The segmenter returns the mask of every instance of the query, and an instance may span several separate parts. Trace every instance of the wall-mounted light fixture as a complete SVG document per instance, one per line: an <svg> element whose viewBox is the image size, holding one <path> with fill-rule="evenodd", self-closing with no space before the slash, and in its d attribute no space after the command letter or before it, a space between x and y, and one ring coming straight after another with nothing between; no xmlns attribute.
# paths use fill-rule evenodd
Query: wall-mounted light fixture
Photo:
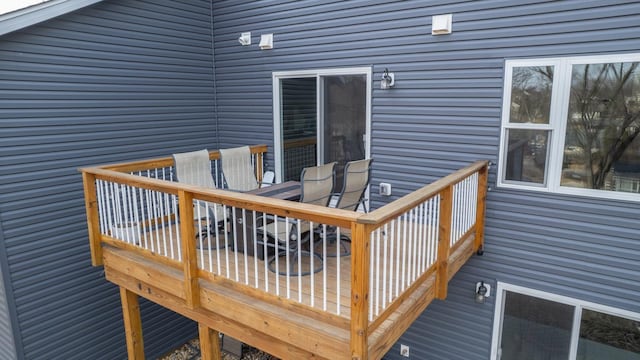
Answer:
<svg viewBox="0 0 640 360"><path fill-rule="evenodd" d="M273 47L273 34L263 34L262 33L261 38L259 45L260 49L263 50L272 49Z"/></svg>
<svg viewBox="0 0 640 360"><path fill-rule="evenodd" d="M246 46L251 45L251 32L243 32L239 38L238 39L239 43L243 46Z"/></svg>
<svg viewBox="0 0 640 360"><path fill-rule="evenodd" d="M486 298L490 297L491 287L489 284L485 284L484 281L481 281L477 283L476 284L475 298L475 302L480 303L485 303Z"/></svg>
<svg viewBox="0 0 640 360"><path fill-rule="evenodd" d="M395 84L395 78L394 73L389 73L388 69L386 67L385 69L381 79L381 89L385 90L390 88L394 86Z"/></svg>

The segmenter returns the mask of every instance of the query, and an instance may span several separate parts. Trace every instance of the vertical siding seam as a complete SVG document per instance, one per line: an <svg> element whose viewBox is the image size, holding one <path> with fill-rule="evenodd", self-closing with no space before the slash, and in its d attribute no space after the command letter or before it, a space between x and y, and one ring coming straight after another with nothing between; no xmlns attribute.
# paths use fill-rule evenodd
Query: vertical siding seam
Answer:
<svg viewBox="0 0 640 360"><path fill-rule="evenodd" d="M216 133L215 134L215 142L216 140L215 148L220 148L219 123L217 109L218 111L217 94L216 74L215 57L214 27L213 0L210 0L210 23L211 45L212 74L213 85L213 112L215 124Z"/></svg>
<svg viewBox="0 0 640 360"><path fill-rule="evenodd" d="M11 342L13 346L13 352L17 358L21 360L25 358L22 343L22 335L20 331L17 331L19 327L15 301L13 294L13 288L11 280L11 274L9 270L8 258L5 243L5 239L3 227L3 219L2 212L0 212L0 287L4 287L4 292L0 291L0 295L4 295L4 299L0 296L0 302L5 301L7 311L7 315L10 321L9 325L10 329L9 335L12 337L6 340Z"/></svg>

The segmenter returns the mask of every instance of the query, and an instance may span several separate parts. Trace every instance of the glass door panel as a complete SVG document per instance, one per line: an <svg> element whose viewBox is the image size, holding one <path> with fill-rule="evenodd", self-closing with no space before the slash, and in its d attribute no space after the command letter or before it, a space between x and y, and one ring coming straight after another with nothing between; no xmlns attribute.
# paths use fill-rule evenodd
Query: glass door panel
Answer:
<svg viewBox="0 0 640 360"><path fill-rule="evenodd" d="M595 311L584 309L582 313L578 345L577 360L598 360L602 359L613 360L640 360L640 321L636 321Z"/></svg>
<svg viewBox="0 0 640 360"><path fill-rule="evenodd" d="M512 292L505 293L504 314L500 344L501 348L501 360L567 360L569 356L574 310L573 306Z"/></svg>
<svg viewBox="0 0 640 360"><path fill-rule="evenodd" d="M316 77L309 78L292 78L282 79L280 83L281 99L281 108L283 163L283 181L295 180L299 182L301 170L305 167L315 166L317 162L317 92Z"/></svg>
<svg viewBox="0 0 640 360"><path fill-rule="evenodd" d="M366 130L366 107L367 101L366 88L367 80L366 75L334 75L330 76L321 76L321 102L322 106L320 110L321 118L320 125L322 130L319 142L320 146L319 153L321 163L337 162L336 171L336 187L334 191L338 192L342 189L343 181L343 170L346 162L365 158L366 150L365 138Z"/></svg>

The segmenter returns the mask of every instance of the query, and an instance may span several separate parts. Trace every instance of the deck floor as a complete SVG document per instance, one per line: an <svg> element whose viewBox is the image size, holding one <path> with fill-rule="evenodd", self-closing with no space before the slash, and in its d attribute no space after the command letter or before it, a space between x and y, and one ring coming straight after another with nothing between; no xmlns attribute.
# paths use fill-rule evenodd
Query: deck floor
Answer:
<svg viewBox="0 0 640 360"><path fill-rule="evenodd" d="M312 274L300 276L294 275L278 275L269 269L266 262L256 257L227 248L217 250L198 250L198 264L200 268L213 274L220 275L235 281L278 296L289 299L345 317L350 317L350 287L351 265L350 256L342 256L339 261L334 257L328 257L323 260L313 257L313 262L318 271ZM293 271L297 271L299 262L303 270L310 270L311 256L303 256L303 261L294 263L290 256L290 261L293 265ZM279 257L278 264L283 271L286 267L286 256Z"/></svg>
<svg viewBox="0 0 640 360"><path fill-rule="evenodd" d="M327 244L326 253L334 256L311 257L307 254L300 256L301 261L297 262L297 256L290 256L288 266L285 253L281 251L277 263L281 276L275 273L275 261L270 268L260 256L251 256L254 248L263 256L265 250L262 244L255 242L253 236L248 236L248 252L234 251L234 248L243 249L245 244L234 232L227 233L226 239L224 232L194 238L197 250L199 268L209 274L220 276L271 294L346 318L350 317L350 292L351 260L350 255L336 257L335 241ZM386 248L381 241L372 244L374 251L372 259L372 276L377 292L370 294L373 314L378 315L377 308L383 308L400 294L410 281L418 276L417 258L404 257L402 246L392 249L390 240ZM140 239L140 245L156 253L177 260L181 258L181 250L177 238L178 226L167 224L164 228L143 234ZM325 254L321 243L316 243L316 253ZM268 259L273 255L273 248L269 247ZM311 262L316 272L310 275ZM226 243L236 246L226 246L219 247ZM348 234L348 230L342 230L343 234ZM300 271L306 275L297 276ZM288 267L290 276L286 275Z"/></svg>
<svg viewBox="0 0 640 360"><path fill-rule="evenodd" d="M217 233L195 239L199 269L266 292L287 299L347 318L350 316L350 289L351 261L349 255L335 256L335 246L328 244L326 252L334 255L325 257L311 256L307 250L299 258L290 254L288 264L285 251L280 250L278 260L273 262L271 270L266 261L260 259L264 256L252 256L247 253L233 250L234 246L219 246L225 244L224 233ZM159 254L176 260L180 260L181 252L176 233L179 229L175 225L142 234L139 245ZM252 250L255 246L260 255L264 254L263 244L248 245ZM321 244L317 244L316 253L325 254ZM229 235L226 241L231 244L239 242ZM268 247L268 259L275 254L273 248ZM274 273L277 267L282 275ZM316 271L311 276L312 268ZM305 274L299 277L297 273Z"/></svg>

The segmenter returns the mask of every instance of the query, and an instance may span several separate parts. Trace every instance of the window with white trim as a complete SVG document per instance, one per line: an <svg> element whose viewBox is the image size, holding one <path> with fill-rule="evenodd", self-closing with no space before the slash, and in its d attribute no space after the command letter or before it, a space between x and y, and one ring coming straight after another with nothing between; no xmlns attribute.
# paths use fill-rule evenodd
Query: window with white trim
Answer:
<svg viewBox="0 0 640 360"><path fill-rule="evenodd" d="M501 147L499 156L500 170L498 186L610 198L640 201L640 54L521 60L508 60L505 64L505 89L502 119Z"/></svg>
<svg viewBox="0 0 640 360"><path fill-rule="evenodd" d="M491 360L536 360L540 359L551 360L559 359L566 360L640 360L640 314L535 290L507 284L499 283L497 290L496 314L494 325Z"/></svg>

